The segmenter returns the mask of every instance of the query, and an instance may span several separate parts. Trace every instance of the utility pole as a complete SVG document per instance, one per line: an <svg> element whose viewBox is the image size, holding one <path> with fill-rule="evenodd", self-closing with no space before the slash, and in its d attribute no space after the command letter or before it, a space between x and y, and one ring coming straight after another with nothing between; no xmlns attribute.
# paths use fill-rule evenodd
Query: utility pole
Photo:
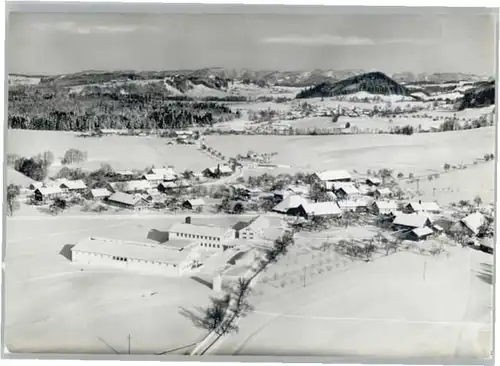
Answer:
<svg viewBox="0 0 500 366"><path fill-rule="evenodd" d="M130 356L131 350L131 336L129 333L128 338L128 353Z"/></svg>
<svg viewBox="0 0 500 366"><path fill-rule="evenodd" d="M304 267L304 287L306 287L306 271L307 267Z"/></svg>

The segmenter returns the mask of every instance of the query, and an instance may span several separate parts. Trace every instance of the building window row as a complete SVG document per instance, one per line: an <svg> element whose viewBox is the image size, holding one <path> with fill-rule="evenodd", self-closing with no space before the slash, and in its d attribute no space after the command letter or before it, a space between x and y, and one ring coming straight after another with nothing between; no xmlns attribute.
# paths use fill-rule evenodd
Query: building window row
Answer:
<svg viewBox="0 0 500 366"><path fill-rule="evenodd" d="M204 243L200 243L200 246L212 248L219 248L219 250L221 246L220 244Z"/></svg>
<svg viewBox="0 0 500 366"><path fill-rule="evenodd" d="M177 238L178 237L182 237L196 239L208 240L215 241L220 241L220 237L215 237L199 235L195 234L181 233L176 233Z"/></svg>
<svg viewBox="0 0 500 366"><path fill-rule="evenodd" d="M128 258L123 257L113 256L112 259L118 261L122 261L127 262L128 260Z"/></svg>

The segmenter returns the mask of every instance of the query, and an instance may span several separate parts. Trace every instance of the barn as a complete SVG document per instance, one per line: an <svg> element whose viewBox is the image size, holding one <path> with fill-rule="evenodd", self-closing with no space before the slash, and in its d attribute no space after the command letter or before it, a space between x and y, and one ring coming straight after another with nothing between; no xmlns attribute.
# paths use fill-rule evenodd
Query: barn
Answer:
<svg viewBox="0 0 500 366"><path fill-rule="evenodd" d="M206 205L206 203L203 198L198 198L194 199L191 199L187 200L182 203L182 207L186 209L192 210L197 208L198 207L204 208L202 207Z"/></svg>
<svg viewBox="0 0 500 366"><path fill-rule="evenodd" d="M151 186L156 186L163 181L163 175L157 174L144 174L141 178L142 180L146 180Z"/></svg>
<svg viewBox="0 0 500 366"><path fill-rule="evenodd" d="M407 234L407 238L410 240L417 241L424 240L434 234L434 232L431 228L427 227L420 227L412 230Z"/></svg>
<svg viewBox="0 0 500 366"><path fill-rule="evenodd" d="M307 204L308 202L306 199L298 195L293 195L293 194L288 196L282 201L272 209L272 211L284 214L296 216L299 212L299 207L303 204Z"/></svg>
<svg viewBox="0 0 500 366"><path fill-rule="evenodd" d="M300 206L303 210L302 216L306 218L311 218L315 216L320 216L339 217L342 215L342 211L336 202L323 202L303 204Z"/></svg>
<svg viewBox="0 0 500 366"><path fill-rule="evenodd" d="M375 199L390 198L393 196L393 193L389 188L385 187L384 188L380 188L376 189L373 193L373 195Z"/></svg>
<svg viewBox="0 0 500 366"><path fill-rule="evenodd" d="M54 199L58 197L62 197L64 193L62 189L56 186L48 186L50 187L45 187L39 188L34 191L34 197L36 201L41 202L46 202L46 201Z"/></svg>
<svg viewBox="0 0 500 366"><path fill-rule="evenodd" d="M351 175L345 170L331 170L327 171L317 172L313 174L313 179L317 182L350 182L352 179Z"/></svg>
<svg viewBox="0 0 500 366"><path fill-rule="evenodd" d="M98 188L94 189L91 189L89 195L90 199L97 200L102 200L108 197L112 194L108 189L104 188Z"/></svg>
<svg viewBox="0 0 500 366"><path fill-rule="evenodd" d="M84 193L87 189L87 187L83 181L84 180L66 180L62 183L61 183L59 187L65 191L67 191L73 193Z"/></svg>
<svg viewBox="0 0 500 366"><path fill-rule="evenodd" d="M429 217L423 215L411 214L398 214L395 218L392 225L395 230L412 230L417 228L428 227L432 226Z"/></svg>
<svg viewBox="0 0 500 366"><path fill-rule="evenodd" d="M396 214L398 210L399 212L398 204L394 201L375 201L372 206L372 210L375 215L379 215Z"/></svg>
<svg viewBox="0 0 500 366"><path fill-rule="evenodd" d="M107 198L106 202L111 205L121 208L136 210L140 210L146 208L148 204L147 200L139 196L136 196L129 194L121 192L116 192Z"/></svg>
<svg viewBox="0 0 500 366"><path fill-rule="evenodd" d="M405 207L404 212L407 213L425 213L438 214L442 211L439 205L435 202L424 202L420 201L418 202L411 202Z"/></svg>
<svg viewBox="0 0 500 366"><path fill-rule="evenodd" d="M196 253L188 250L180 250L165 247L161 245L129 242L111 239L90 237L82 240L75 245L71 250L72 262L80 264L112 267L143 272L149 272L169 276L180 276L196 265Z"/></svg>

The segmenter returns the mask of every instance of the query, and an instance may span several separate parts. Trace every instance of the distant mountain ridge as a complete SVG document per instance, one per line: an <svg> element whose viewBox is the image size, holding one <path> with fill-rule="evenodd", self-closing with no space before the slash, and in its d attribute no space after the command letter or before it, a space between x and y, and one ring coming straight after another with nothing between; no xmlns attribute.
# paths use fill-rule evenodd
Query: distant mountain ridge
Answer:
<svg viewBox="0 0 500 366"><path fill-rule="evenodd" d="M297 96L298 99L304 98L323 97L329 97L356 93L361 91L373 94L411 96L410 91L405 87L392 79L383 73L379 72L371 72L359 75L356 75L335 83L325 82L319 84L311 88L301 91Z"/></svg>
<svg viewBox="0 0 500 366"><path fill-rule="evenodd" d="M91 84L96 84L115 81L146 80L161 80L168 78L186 79L195 84L214 85L216 89L222 87L228 82L237 80L262 86L268 85L302 87L308 87L323 83L334 83L358 75L366 73L366 71L358 69L348 70L323 70L317 69L306 71L289 71L242 69L235 69L215 67L198 69L173 70L157 71L135 71L131 70L109 71L90 70L69 74L50 76L37 76L43 85L73 86ZM420 82L425 83L443 83L457 81L486 81L487 78L471 74L459 73L425 73L415 74L411 72L392 73L393 80L400 83ZM10 74L9 79L16 76L16 74ZM17 76L28 77L30 76L17 74Z"/></svg>

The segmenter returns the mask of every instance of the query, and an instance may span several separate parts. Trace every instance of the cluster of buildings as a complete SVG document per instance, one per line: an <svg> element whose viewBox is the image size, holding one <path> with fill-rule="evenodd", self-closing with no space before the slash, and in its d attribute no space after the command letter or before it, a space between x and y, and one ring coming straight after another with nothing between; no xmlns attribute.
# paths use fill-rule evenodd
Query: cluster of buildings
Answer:
<svg viewBox="0 0 500 366"><path fill-rule="evenodd" d="M140 210L150 207L156 202L164 201L164 195L174 193L182 189L191 188L193 180L200 182L207 178L217 178L230 175L234 172L229 166L220 164L214 167L210 167L199 173L191 172L189 177L182 176L175 171L173 167L153 168L140 176L128 171L116 172L123 178L119 181L109 182L102 188L89 188L83 180L58 179L33 183L27 188L31 191L34 202L38 204L46 204L57 198L68 199L75 197L80 197L94 201L101 201L112 206L134 210Z"/></svg>
<svg viewBox="0 0 500 366"><path fill-rule="evenodd" d="M202 266L205 259L229 250L248 249L266 242L270 242L282 233L282 228L274 226L268 219L262 216L258 216L250 220L239 222L232 227L223 227L214 225L198 224L192 223L190 217L186 217L185 221L180 223L174 223L162 237L164 238L161 243L145 243L93 237L86 238L77 243L71 250L71 260L77 264L104 266L155 273L171 276L180 276Z"/></svg>

